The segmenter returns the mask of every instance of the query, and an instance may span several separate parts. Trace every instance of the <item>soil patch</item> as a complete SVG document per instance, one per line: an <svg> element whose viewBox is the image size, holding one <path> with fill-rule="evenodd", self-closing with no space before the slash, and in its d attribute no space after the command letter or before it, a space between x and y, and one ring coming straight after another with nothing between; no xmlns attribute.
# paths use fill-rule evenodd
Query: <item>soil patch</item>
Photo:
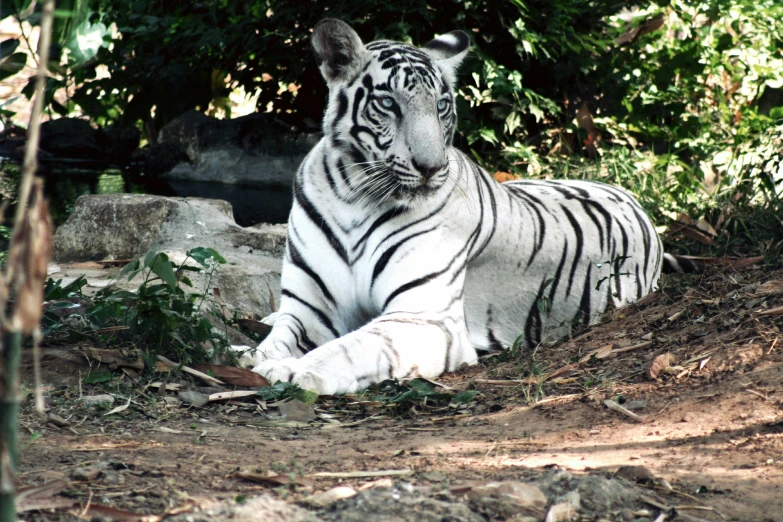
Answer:
<svg viewBox="0 0 783 522"><path fill-rule="evenodd" d="M49 418L35 414L31 398L24 402L20 438L27 443L20 468L23 488L62 482L58 494L39 495L62 506L55 510L30 510L23 514L25 520L121 519L120 511L173 520L545 520L632 520L783 521L783 271L756 266L741 270L712 268L704 274L666 278L663 290L630 307L610 312L603 322L563 342L521 354L501 354L484 358L482 364L437 380L451 392L474 389L480 393L468 404L430 404L424 399L396 409L369 396L339 399L321 398L315 405L316 420L305 422L278 417L277 404L254 397L188 407L175 393L148 386L133 369L117 370L109 383L89 385L82 380L91 369L72 346L43 360ZM113 394L113 405L88 408L80 396Z"/></svg>

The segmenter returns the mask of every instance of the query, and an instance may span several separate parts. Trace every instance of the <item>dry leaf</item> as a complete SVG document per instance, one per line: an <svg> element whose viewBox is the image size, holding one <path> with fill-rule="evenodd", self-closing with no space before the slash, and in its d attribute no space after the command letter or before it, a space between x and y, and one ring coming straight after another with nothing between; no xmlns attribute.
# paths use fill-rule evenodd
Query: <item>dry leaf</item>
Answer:
<svg viewBox="0 0 783 522"><path fill-rule="evenodd" d="M125 410L129 407L131 401L130 397L127 402L123 405L117 407L105 413L104 416L106 416L124 411Z"/></svg>
<svg viewBox="0 0 783 522"><path fill-rule="evenodd" d="M263 322L252 319L238 319L236 323L243 328L255 333L262 335L268 335L272 328L271 326Z"/></svg>
<svg viewBox="0 0 783 522"><path fill-rule="evenodd" d="M646 367L646 375L653 380L657 380L660 374L670 366L672 362L672 356L669 352L657 356L648 363Z"/></svg>
<svg viewBox="0 0 783 522"><path fill-rule="evenodd" d="M668 232L672 234L681 233L689 238L707 245L714 245L716 234L714 230L706 221L701 220L697 223L686 214L680 213L675 221L669 224L668 228Z"/></svg>
<svg viewBox="0 0 783 522"><path fill-rule="evenodd" d="M744 258L729 264L733 269L738 271L763 262L765 258L762 256L758 256L756 257Z"/></svg>
<svg viewBox="0 0 783 522"><path fill-rule="evenodd" d="M205 373L210 372L218 378L226 383L234 386L259 387L270 386L270 382L259 374L246 369L232 366L225 366L210 364L194 364L192 368Z"/></svg>
<svg viewBox="0 0 783 522"><path fill-rule="evenodd" d="M47 277L47 267L51 256L53 224L43 194L42 181L37 179L33 188L31 203L22 220L15 228L15 233L11 241L6 266L7 279L12 282L15 297L10 320L10 330L16 330L30 336L38 327L42 311L44 285Z"/></svg>
<svg viewBox="0 0 783 522"><path fill-rule="evenodd" d="M513 181L517 179L514 175L509 173L500 171L496 171L493 175L493 178L497 181L503 183L509 181Z"/></svg>
<svg viewBox="0 0 783 522"><path fill-rule="evenodd" d="M588 362L592 358L601 359L605 358L610 355L613 349L613 344L608 344L596 350L594 350L580 359L579 362L582 363Z"/></svg>
<svg viewBox="0 0 783 522"><path fill-rule="evenodd" d="M755 290L755 294L779 294L783 293L783 280L771 280L762 284Z"/></svg>

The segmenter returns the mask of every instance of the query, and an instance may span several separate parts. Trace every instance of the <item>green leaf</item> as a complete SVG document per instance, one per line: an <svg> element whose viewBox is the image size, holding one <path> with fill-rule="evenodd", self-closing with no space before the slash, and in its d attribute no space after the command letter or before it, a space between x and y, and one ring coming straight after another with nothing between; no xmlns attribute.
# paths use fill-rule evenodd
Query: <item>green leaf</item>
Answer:
<svg viewBox="0 0 783 522"><path fill-rule="evenodd" d="M308 390L302 389L297 387L297 389L290 394L290 398L298 400L306 404L314 404L319 397L318 393Z"/></svg>
<svg viewBox="0 0 783 522"><path fill-rule="evenodd" d="M13 54L19 45L19 39L6 39L0 43L0 60Z"/></svg>
<svg viewBox="0 0 783 522"><path fill-rule="evenodd" d="M270 386L260 388L257 392L257 394L262 400L267 401L276 400L281 398L286 392L289 387L291 387L291 384L286 382L277 382Z"/></svg>
<svg viewBox="0 0 783 522"><path fill-rule="evenodd" d="M96 56L101 47L107 47L108 43L103 39L112 32L102 23L90 24L89 20L85 19L75 28L71 39L67 42L65 46L70 52L70 59L77 65L84 63Z"/></svg>
<svg viewBox="0 0 783 522"><path fill-rule="evenodd" d="M498 144L498 140L494 129L482 128L479 132L482 139L489 142L494 145Z"/></svg>
<svg viewBox="0 0 783 522"><path fill-rule="evenodd" d="M151 250L145 255L143 263L145 268L149 268L150 267L154 264L155 260L158 255L158 252Z"/></svg>
<svg viewBox="0 0 783 522"><path fill-rule="evenodd" d="M172 263L168 259L166 255L161 253L157 256L154 264L151 268L152 272L159 276L161 280L162 280L172 289L176 288L177 282Z"/></svg>
<svg viewBox="0 0 783 522"><path fill-rule="evenodd" d="M780 107L775 107L770 110L769 116L774 120L783 119L783 106L778 106Z"/></svg>
<svg viewBox="0 0 783 522"><path fill-rule="evenodd" d="M95 384L107 382L112 379L113 375L111 371L103 371L101 372L94 372L87 375L84 379L84 383L89 384Z"/></svg>
<svg viewBox="0 0 783 522"><path fill-rule="evenodd" d="M26 64L27 56L25 53L15 53L0 61L0 81L16 74L23 69Z"/></svg>
<svg viewBox="0 0 783 522"><path fill-rule="evenodd" d="M472 401L479 392L475 390L466 390L468 391L463 391L457 394L452 398L451 402L457 404L466 404Z"/></svg>
<svg viewBox="0 0 783 522"><path fill-rule="evenodd" d="M225 264L226 260L215 250L211 248L197 247L187 252L187 255L206 268L210 266L207 260L211 258L216 262L220 264Z"/></svg>
<svg viewBox="0 0 783 522"><path fill-rule="evenodd" d="M140 262L138 258L134 259L134 260L123 267L118 276L118 279L123 277L133 272L133 276L128 276L128 280L133 279L131 278L137 274L140 267Z"/></svg>

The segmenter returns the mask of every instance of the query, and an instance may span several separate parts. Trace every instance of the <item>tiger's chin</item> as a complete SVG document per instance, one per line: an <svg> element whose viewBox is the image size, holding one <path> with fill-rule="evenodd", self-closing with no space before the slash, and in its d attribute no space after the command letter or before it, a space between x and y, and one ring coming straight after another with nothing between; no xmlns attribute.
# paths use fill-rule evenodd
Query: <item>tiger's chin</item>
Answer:
<svg viewBox="0 0 783 522"><path fill-rule="evenodd" d="M398 186L393 193L392 197L397 204L408 205L423 202L432 198L443 188L443 184L435 184L430 183L414 186Z"/></svg>

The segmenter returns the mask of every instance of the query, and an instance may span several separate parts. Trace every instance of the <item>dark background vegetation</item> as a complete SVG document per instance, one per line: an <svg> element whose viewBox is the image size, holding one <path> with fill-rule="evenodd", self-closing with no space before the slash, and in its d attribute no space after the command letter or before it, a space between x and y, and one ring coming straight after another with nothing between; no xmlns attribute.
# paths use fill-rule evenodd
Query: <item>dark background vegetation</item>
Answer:
<svg viewBox="0 0 783 522"><path fill-rule="evenodd" d="M590 178L619 184L635 192L658 225L685 222L692 252L701 244L730 255L758 251L774 257L783 252L783 166L783 4L776 0L656 0L634 4L616 1L552 0L424 0L323 2L319 0L219 0L198 2L173 0L60 0L54 36L55 44L47 107L52 116L81 115L100 127L115 124L139 128L151 144L162 126L188 109L231 111L228 94L237 87L258 95L257 112L270 112L296 130L314 130L319 124L327 93L308 46L312 27L323 17L343 18L367 41L383 38L423 44L436 35L461 28L473 37L472 53L461 70L459 81L461 132L455 143L490 170L530 177ZM18 40L0 42L0 78L20 74L25 56L15 51ZM4 0L1 15L36 25L40 15L28 0ZM3 119L14 116L0 106Z"/></svg>

